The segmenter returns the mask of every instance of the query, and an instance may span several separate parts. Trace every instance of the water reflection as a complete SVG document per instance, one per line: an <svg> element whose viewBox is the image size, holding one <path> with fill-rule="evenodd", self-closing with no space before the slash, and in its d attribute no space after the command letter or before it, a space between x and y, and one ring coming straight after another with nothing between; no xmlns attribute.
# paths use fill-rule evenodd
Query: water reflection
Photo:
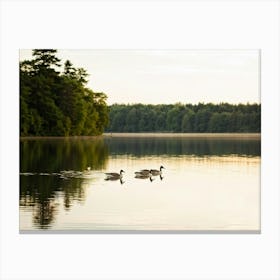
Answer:
<svg viewBox="0 0 280 280"><path fill-rule="evenodd" d="M156 137L146 138L140 138L128 137L124 138L116 137L108 137L104 139L108 145L110 150L110 154L115 155L127 154L136 156L159 155L185 155L206 156L210 156L217 155L215 156L229 155L252 156L260 156L260 139L244 139L240 138L238 139L216 138L176 138L164 137L160 138Z"/></svg>
<svg viewBox="0 0 280 280"><path fill-rule="evenodd" d="M108 160L108 150L107 146L102 139L90 140L64 140L24 140L20 142L20 168L21 172L20 181L20 206L23 208L32 208L33 221L36 226L43 229L48 228L51 223L53 223L55 215L58 210L58 205L57 201L60 196L63 197L63 204L66 211L70 209L74 201L85 201L84 181L88 179L94 177L94 171L92 172L86 167L90 166L94 170L100 170L105 168Z"/></svg>
<svg viewBox="0 0 280 280"><path fill-rule="evenodd" d="M45 140L20 140L20 168L21 172L58 172L61 170L84 170L90 167L95 170L99 170L105 167L108 159L108 145L101 139L88 140L74 139L49 139Z"/></svg>
<svg viewBox="0 0 280 280"><path fill-rule="evenodd" d="M135 177L136 179L140 179L144 180L142 179L146 180L144 179L149 179L150 183L151 182L155 179L153 177L148 174L136 174Z"/></svg>
<svg viewBox="0 0 280 280"><path fill-rule="evenodd" d="M122 138L106 137L95 139L70 139L20 140L20 211L28 211L32 214L32 228L46 229L51 228L56 222L56 218L62 213L70 213L75 202L82 204L87 201L87 185L89 181L94 186L101 186L103 181L107 190L112 190L113 185L125 184L131 187L140 186L143 180L143 185L150 185L149 182L153 182L152 187L158 184L167 186L177 174L178 170L186 163L180 159L190 156L199 157L212 156L217 157L234 155L238 157L260 157L260 140L246 139L224 139L154 138ZM179 158L173 168L166 169L166 181L161 173L149 175L145 174L134 175L135 170L143 168L160 166L164 157L166 162L171 157ZM125 178L115 176L108 178L104 173L113 170L119 170L125 168ZM191 175L189 167L187 175ZM133 164L129 163L133 158Z"/></svg>
<svg viewBox="0 0 280 280"><path fill-rule="evenodd" d="M119 184L123 184L126 182L122 179L124 178L109 177L107 177L103 180L108 181L118 181L121 183Z"/></svg>

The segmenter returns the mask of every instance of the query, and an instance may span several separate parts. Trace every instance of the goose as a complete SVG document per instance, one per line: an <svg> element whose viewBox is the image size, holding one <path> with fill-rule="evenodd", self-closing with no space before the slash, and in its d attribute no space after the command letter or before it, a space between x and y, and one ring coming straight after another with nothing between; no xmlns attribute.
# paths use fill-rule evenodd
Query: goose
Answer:
<svg viewBox="0 0 280 280"><path fill-rule="evenodd" d="M143 170L142 170L135 172L135 175L138 176L152 176L152 170L145 169Z"/></svg>
<svg viewBox="0 0 280 280"><path fill-rule="evenodd" d="M149 173L153 175L154 176L161 175L162 173L162 169L166 169L162 166L160 166L160 170L152 169L151 170L145 169L138 171L140 172L135 172L135 174L147 174Z"/></svg>
<svg viewBox="0 0 280 280"><path fill-rule="evenodd" d="M120 170L120 173L106 173L104 174L108 177L105 179L109 180L120 179L122 178L122 173L124 173L124 171L122 170Z"/></svg>
<svg viewBox="0 0 280 280"><path fill-rule="evenodd" d="M153 176L161 175L162 173L162 169L166 169L162 166L161 165L159 170L153 169L152 168L151 172Z"/></svg>

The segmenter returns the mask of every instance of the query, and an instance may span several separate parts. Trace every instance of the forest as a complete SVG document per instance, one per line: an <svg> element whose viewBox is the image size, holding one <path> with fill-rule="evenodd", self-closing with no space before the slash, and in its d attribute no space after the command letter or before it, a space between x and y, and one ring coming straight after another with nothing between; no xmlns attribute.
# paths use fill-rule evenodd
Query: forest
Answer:
<svg viewBox="0 0 280 280"><path fill-rule="evenodd" d="M191 104L186 104L178 103L170 105L152 105L134 104L130 105L120 104L114 104L109 107L109 125L106 130L108 132L183 132L190 133L194 132L199 133L211 132L214 133L233 132L248 133L261 131L261 104L239 104L235 105L226 103L215 104L209 103L205 104L201 103L195 105Z"/></svg>
<svg viewBox="0 0 280 280"><path fill-rule="evenodd" d="M261 104L230 104L226 103L214 104L210 103L188 104L183 103L150 105L146 104L115 104L108 106L106 102L108 96L101 92L95 92L86 86L88 74L84 68L75 68L70 61L66 60L63 66L60 64L61 60L55 56L58 51L51 49L33 49L32 54L33 59L20 62L20 136L62 136L101 135L104 131L109 132L183 132L190 133L195 132L199 133L210 132L216 133L227 132L261 132Z"/></svg>
<svg viewBox="0 0 280 280"><path fill-rule="evenodd" d="M57 51L52 49L34 49L32 52L33 59L20 62L20 136L61 136L98 135L102 134L108 122L108 107L106 103L107 96L103 93L93 91L86 87L88 74L84 68L75 68L68 59L61 68L60 60L56 56Z"/></svg>

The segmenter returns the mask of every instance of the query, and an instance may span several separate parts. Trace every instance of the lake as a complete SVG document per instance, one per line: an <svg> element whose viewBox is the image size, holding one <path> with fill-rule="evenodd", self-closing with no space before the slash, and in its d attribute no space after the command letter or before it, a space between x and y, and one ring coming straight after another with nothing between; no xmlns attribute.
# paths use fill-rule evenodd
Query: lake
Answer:
<svg viewBox="0 0 280 280"><path fill-rule="evenodd" d="M261 146L260 135L252 134L215 135L207 134L155 134L109 134L102 137L36 138L21 138L20 143L20 192L19 199L20 231L24 233L33 232L103 232L189 232L240 232L260 232L260 180ZM135 178L134 172L143 169L159 169L160 165L164 166L161 176L154 176L146 178ZM105 172L119 172L122 168L125 172L122 179L106 180Z"/></svg>

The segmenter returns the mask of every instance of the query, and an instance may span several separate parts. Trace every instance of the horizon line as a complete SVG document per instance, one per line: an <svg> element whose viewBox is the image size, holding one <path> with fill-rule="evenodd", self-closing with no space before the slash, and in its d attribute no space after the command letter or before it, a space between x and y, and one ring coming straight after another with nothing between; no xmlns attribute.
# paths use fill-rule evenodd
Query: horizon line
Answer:
<svg viewBox="0 0 280 280"><path fill-rule="evenodd" d="M207 102L189 103L178 102L172 103L143 103L139 102L133 103L122 103L114 102L116 103L108 104L107 105L107 106L120 105L132 106L133 105L193 105L195 106L200 104L205 105L210 105L208 104L215 105L223 105L225 104L237 106L240 105L261 105L261 102L252 102L241 103L243 102L238 103L220 102L221 103Z"/></svg>

